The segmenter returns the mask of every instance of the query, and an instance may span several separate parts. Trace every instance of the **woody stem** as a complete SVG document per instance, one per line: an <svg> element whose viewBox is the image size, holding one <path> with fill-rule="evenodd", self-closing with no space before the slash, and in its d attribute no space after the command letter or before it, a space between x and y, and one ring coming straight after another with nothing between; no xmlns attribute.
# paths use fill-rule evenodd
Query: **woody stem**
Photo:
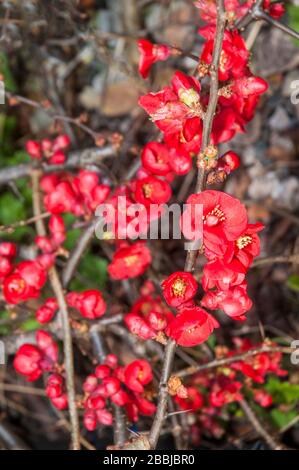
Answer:
<svg viewBox="0 0 299 470"><path fill-rule="evenodd" d="M218 71L226 20L224 5L224 0L217 0L217 18L215 40L211 66L210 67L210 95L208 107L203 122L203 132L201 150L203 150L209 145L214 117L218 100ZM176 342L169 338L165 350L165 356L159 386L159 390L157 410L154 421L151 428L149 436L149 440L152 450L156 447L163 424L166 414L167 409L168 393L167 384L171 374L176 346ZM206 182L206 172L199 168L195 192L199 193L204 190ZM185 271L193 271L196 259L197 251L193 250L188 252L185 265Z"/></svg>

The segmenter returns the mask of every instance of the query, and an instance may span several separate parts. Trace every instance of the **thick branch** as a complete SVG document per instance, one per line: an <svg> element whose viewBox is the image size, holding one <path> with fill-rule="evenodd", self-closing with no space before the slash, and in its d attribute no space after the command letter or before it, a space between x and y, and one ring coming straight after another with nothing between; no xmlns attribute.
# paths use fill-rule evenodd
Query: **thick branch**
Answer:
<svg viewBox="0 0 299 470"><path fill-rule="evenodd" d="M79 151L71 152L66 162L62 165L50 165L42 164L42 169L44 173L52 173L52 172L69 170L78 167L84 167L90 164L97 164L102 162L105 158L112 157L116 155L115 149L110 145L100 148L94 147ZM4 168L0 170L0 185L21 178L30 176L35 168L35 163L30 163L28 164L23 164Z"/></svg>

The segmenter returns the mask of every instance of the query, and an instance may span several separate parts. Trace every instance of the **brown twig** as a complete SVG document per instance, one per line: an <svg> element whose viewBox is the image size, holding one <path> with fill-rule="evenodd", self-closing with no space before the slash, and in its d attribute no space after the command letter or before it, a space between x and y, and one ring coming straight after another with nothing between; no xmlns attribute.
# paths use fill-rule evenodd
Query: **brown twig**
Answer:
<svg viewBox="0 0 299 470"><path fill-rule="evenodd" d="M44 219L50 217L51 214L48 211L37 216L32 217L25 220L18 221L8 226L1 225L0 228L0 232L10 234L14 232L17 228L26 226L36 222L38 218L39 219Z"/></svg>
<svg viewBox="0 0 299 470"><path fill-rule="evenodd" d="M199 372L205 370L225 366L234 363L234 362L246 360L248 358L256 355L262 353L268 353L281 352L286 354L290 354L292 352L292 348L283 347L277 346L273 347L269 346L263 346L256 349L249 350L244 353L230 357L221 359L216 359L206 363L195 366L188 367L179 371L175 373L176 376L181 377L185 377Z"/></svg>
<svg viewBox="0 0 299 470"><path fill-rule="evenodd" d="M79 422L76 401L74 377L74 366L73 355L72 336L67 305L65 299L63 289L55 265L49 269L49 279L54 293L58 303L61 317L64 335L63 339L66 377L66 383L68 398L68 402L70 418L72 443L72 450L80 450L80 439ZM41 213L39 187L40 172L36 169L32 174L33 205L34 215L37 216ZM46 231L43 219L37 218L36 225L37 234L41 236L46 236Z"/></svg>
<svg viewBox="0 0 299 470"><path fill-rule="evenodd" d="M215 38L212 60L210 67L210 89L209 102L203 123L203 133L201 147L202 151L208 146L210 142L213 120L218 100L218 71L226 20L223 0L217 0L217 18ZM159 387L157 411L149 435L149 440L151 448L155 448L157 444L166 413L168 396L167 383L171 374L176 345L175 341L169 339L165 349L165 355ZM185 265L185 271L193 272L197 254L196 249L188 252ZM195 192L199 193L205 188L206 175L204 170L199 168Z"/></svg>
<svg viewBox="0 0 299 470"><path fill-rule="evenodd" d="M125 415L122 409L116 405L112 404L113 408L114 420L113 424L114 434L114 444L119 447L122 447L126 441L126 426ZM98 327L96 324L90 328L90 337L93 347L95 356L99 362L99 363L103 363L105 360L107 352L107 348L102 337Z"/></svg>
<svg viewBox="0 0 299 470"><path fill-rule="evenodd" d="M263 438L270 448L272 450L282 450L283 447L271 436L261 423L253 410L245 399L244 399L239 402L240 406L242 409L247 418L259 436Z"/></svg>
<svg viewBox="0 0 299 470"><path fill-rule="evenodd" d="M284 255L261 258L257 259L253 262L252 267L258 267L270 264L280 263L284 263L286 264L290 263L299 264L299 254L292 254L294 255L284 256L282 256Z"/></svg>
<svg viewBox="0 0 299 470"><path fill-rule="evenodd" d="M95 227L97 222L96 217L85 230L81 234L75 246L70 255L64 268L62 274L62 282L65 289L71 280L78 264L84 252L87 248L94 234Z"/></svg>

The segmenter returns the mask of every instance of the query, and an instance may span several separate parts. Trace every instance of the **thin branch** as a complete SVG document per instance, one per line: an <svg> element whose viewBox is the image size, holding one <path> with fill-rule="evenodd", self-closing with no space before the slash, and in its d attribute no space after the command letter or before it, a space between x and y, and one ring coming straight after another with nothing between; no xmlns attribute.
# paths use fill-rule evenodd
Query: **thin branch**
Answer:
<svg viewBox="0 0 299 470"><path fill-rule="evenodd" d="M62 282L65 289L71 280L78 264L84 252L87 248L94 234L95 227L97 222L97 218L95 218L85 230L81 234L73 250L70 255L64 268L62 274Z"/></svg>
<svg viewBox="0 0 299 470"><path fill-rule="evenodd" d="M58 303L61 317L64 335L63 343L64 349L65 366L66 374L66 386L67 390L71 429L72 445L72 450L80 450L80 439L79 422L76 401L74 377L74 368L73 353L72 336L67 305L65 299L63 289L55 266L49 269L49 279L54 293ZM37 216L41 214L39 190L39 182L40 172L37 170L32 172L33 205L34 215ZM44 221L40 218L36 220L36 229L39 236L46 236L46 231Z"/></svg>
<svg viewBox="0 0 299 470"><path fill-rule="evenodd" d="M16 435L15 434L8 425L1 422L0 425L0 439L9 450L29 450L29 447Z"/></svg>
<svg viewBox="0 0 299 470"><path fill-rule="evenodd" d="M288 26L276 20L269 15L257 4L252 8L251 13L252 17L256 20L262 20L286 33L292 37L296 39L299 39L299 33L294 30Z"/></svg>
<svg viewBox="0 0 299 470"><path fill-rule="evenodd" d="M205 370L220 367L234 363L234 362L246 360L247 358L263 353L272 353L279 352L289 354L294 350L291 348L277 346L273 347L267 346L263 346L256 349L249 350L244 353L226 358L220 359L216 359L212 361L194 366L189 367L175 373L176 376L181 377L185 377L199 372Z"/></svg>
<svg viewBox="0 0 299 470"><path fill-rule="evenodd" d="M253 410L245 399L244 399L239 402L240 406L242 409L247 418L259 436L263 438L270 448L272 450L282 450L283 448L268 432L263 426L261 423Z"/></svg>
<svg viewBox="0 0 299 470"><path fill-rule="evenodd" d="M261 258L257 259L253 262L252 267L256 267L268 265L268 264L283 263L287 264L290 263L299 264L299 254L292 254L294 255L284 256L282 256L284 255Z"/></svg>
<svg viewBox="0 0 299 470"><path fill-rule="evenodd" d="M17 228L26 226L36 222L38 218L39 219L49 218L51 214L48 211L37 216L32 217L25 220L18 221L8 226L1 225L0 228L0 232L10 234L14 232Z"/></svg>

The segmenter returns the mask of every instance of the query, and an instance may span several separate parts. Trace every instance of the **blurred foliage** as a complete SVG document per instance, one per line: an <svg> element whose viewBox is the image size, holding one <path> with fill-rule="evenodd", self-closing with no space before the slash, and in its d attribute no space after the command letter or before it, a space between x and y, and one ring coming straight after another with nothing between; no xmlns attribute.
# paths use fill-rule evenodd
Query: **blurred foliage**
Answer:
<svg viewBox="0 0 299 470"><path fill-rule="evenodd" d="M108 262L104 259L91 253L91 252L84 253L84 257L81 261L78 268L79 275L72 280L70 286L71 290L82 291L86 289L97 289L104 290L106 285L107 279L107 268Z"/></svg>
<svg viewBox="0 0 299 470"><path fill-rule="evenodd" d="M294 275L289 276L289 277L287 281L287 286L292 290L299 292L299 275L294 274Z"/></svg>
<svg viewBox="0 0 299 470"><path fill-rule="evenodd" d="M289 26L295 30L295 31L299 31L299 6L294 5L292 4L288 4L287 6L287 10L289 18ZM294 43L299 47L299 40L295 39L293 39Z"/></svg>

